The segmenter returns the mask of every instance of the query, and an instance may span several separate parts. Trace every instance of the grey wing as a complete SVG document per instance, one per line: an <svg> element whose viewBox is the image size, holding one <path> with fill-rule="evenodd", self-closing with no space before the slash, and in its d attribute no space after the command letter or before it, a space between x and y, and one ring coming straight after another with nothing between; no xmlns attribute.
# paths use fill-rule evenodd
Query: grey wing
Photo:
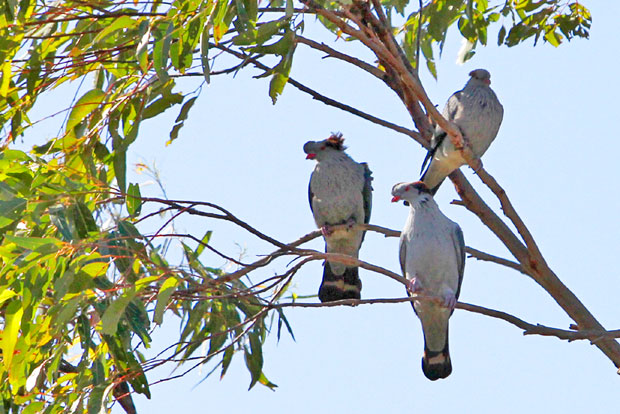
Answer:
<svg viewBox="0 0 620 414"><path fill-rule="evenodd" d="M311 211L314 213L313 208L313 201L314 195L311 188L312 176L312 174L308 186L308 199Z"/></svg>
<svg viewBox="0 0 620 414"><path fill-rule="evenodd" d="M364 180L363 195L364 219L364 223L368 224L370 220L371 211L372 207L372 193L373 189L371 183L373 179L371 170L369 168L367 163L360 163L364 168Z"/></svg>
<svg viewBox="0 0 620 414"><path fill-rule="evenodd" d="M462 101L464 97L461 90L453 94L448 100L444 108L442 113L443 117L452 122L457 116L459 110L463 108L463 103Z"/></svg>
<svg viewBox="0 0 620 414"><path fill-rule="evenodd" d="M454 230L452 234L452 238L454 243L455 250L458 268L459 278L457 291L455 295L458 300L459 296L463 279L466 256L465 251L465 245L463 233L459 225L454 222Z"/></svg>
<svg viewBox="0 0 620 414"><path fill-rule="evenodd" d="M400 238L399 247L399 260L402 274L406 279L406 258L407 254L406 250L407 248L406 244L407 244L403 237Z"/></svg>

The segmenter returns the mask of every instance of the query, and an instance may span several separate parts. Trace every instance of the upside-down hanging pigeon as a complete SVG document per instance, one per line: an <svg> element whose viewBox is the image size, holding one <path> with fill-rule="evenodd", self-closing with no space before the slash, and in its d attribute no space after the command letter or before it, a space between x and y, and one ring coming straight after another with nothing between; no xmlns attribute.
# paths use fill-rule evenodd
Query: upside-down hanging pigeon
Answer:
<svg viewBox="0 0 620 414"><path fill-rule="evenodd" d="M458 127L464 139L468 141L474 155L479 159L485 153L496 136L503 118L503 108L496 95L490 87L490 73L484 69L476 69L469 73L471 77L462 90L455 93L449 98L442 112L443 117ZM437 126L431 141L431 147L423 163L422 168L423 173L421 178L434 195L445 178L453 171L466 163L461 154L454 146L447 134L441 127Z"/></svg>
<svg viewBox="0 0 620 414"><path fill-rule="evenodd" d="M341 134L332 134L329 138L322 141L309 141L303 147L308 159L315 159L317 163L310 179L309 188L309 202L316 224L321 230L326 243L326 252L344 254L357 258L365 232L354 228L356 224L368 223L370 218L372 193L371 180L371 173L366 163L357 163L344 152L343 138ZM340 263L328 261L324 263L323 279L318 294L320 301L324 302L350 298L360 299L361 285L357 267L348 267ZM335 229L336 225L346 225Z"/></svg>
<svg viewBox="0 0 620 414"><path fill-rule="evenodd" d="M437 297L439 301L417 300L412 303L415 312L421 321L425 342L422 368L426 377L431 380L446 378L452 371L448 342L448 321L454 309L460 290L464 271L465 257L465 248L463 234L458 224L450 220L440 211L429 190L423 182L398 183L392 188L393 202L404 200L410 204L410 212L400 239L400 262L403 275L409 280L408 294L417 294Z"/></svg>

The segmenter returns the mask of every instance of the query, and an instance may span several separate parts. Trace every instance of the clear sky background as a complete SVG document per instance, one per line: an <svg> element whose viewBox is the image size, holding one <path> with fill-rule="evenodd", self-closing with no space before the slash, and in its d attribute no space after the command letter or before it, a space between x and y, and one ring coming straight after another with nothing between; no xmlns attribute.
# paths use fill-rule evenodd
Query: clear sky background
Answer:
<svg viewBox="0 0 620 414"><path fill-rule="evenodd" d="M409 304L286 310L297 341L284 334L278 344L273 334L264 347L264 373L279 386L275 392L259 385L247 392L250 376L239 353L222 382L217 374L200 383L211 367L193 371L180 379L153 386L151 401L138 394L134 398L139 413L219 412L294 413L441 412L603 412L617 406L620 378L609 359L586 341L569 343L550 337L528 336L506 322L457 309L450 322L450 345L454 371L448 379L430 383L420 371L423 343L420 325ZM618 183L618 51L620 3L616 1L587 1L594 18L590 40L576 40L558 48L530 42L514 48L495 47L497 27L492 29L487 48L479 48L475 57L461 67L454 63L462 38L451 31L442 58L438 63L438 82L422 69L422 81L431 99L442 108L449 95L464 86L471 69L486 68L492 73L492 86L506 109L498 137L482 160L486 169L498 180L529 227L553 270L608 329L620 328L620 310L618 306L620 238ZM368 162L374 173L374 196L371 223L401 230L409 210L401 204L389 203L392 184L417 179L425 151L411 139L318 102L289 85L274 107L268 96L268 79L251 79L259 72L245 69L234 77L215 77L203 91L177 141L166 148L165 143L179 108L145 123L130 154L130 163L157 164L169 198L210 201L221 205L264 232L286 243L315 229L307 198L307 183L315 162L305 161L303 142L327 138L332 131L342 131L353 159ZM460 300L508 312L528 321L566 329L572 321L545 291L525 275L491 264L468 259ZM392 122L412 128L412 121L396 96L381 82L364 73L299 45L291 76L322 93ZM213 229L212 244L233 257L243 253L246 261L272 251L271 247L233 226L198 218L181 218L176 229L199 235ZM448 204L457 197L451 182L446 182L436 197L442 211L462 226L468 246L510 259L509 253L480 221L462 207ZM398 240L369 232L362 248L361 259L398 272ZM403 297L403 286L383 276L362 270L363 298ZM319 261L306 266L295 277L292 290L301 295L316 294L323 271ZM179 334L176 318L168 314L165 327L155 334L152 356ZM350 51L372 63L372 56L354 43L347 43L324 31L322 39L341 51ZM142 195L161 196L161 192L148 176L132 172L128 181L141 183ZM493 208L500 212L497 201L468 168L464 172ZM172 374L169 367L147 373L151 383ZM253 276L254 280L284 269L285 260ZM179 83L183 93L193 90L202 79L196 78ZM306 36L319 33L318 23L308 16ZM211 266L227 266L221 258L203 256ZM323 242L317 239L308 246L322 250Z"/></svg>

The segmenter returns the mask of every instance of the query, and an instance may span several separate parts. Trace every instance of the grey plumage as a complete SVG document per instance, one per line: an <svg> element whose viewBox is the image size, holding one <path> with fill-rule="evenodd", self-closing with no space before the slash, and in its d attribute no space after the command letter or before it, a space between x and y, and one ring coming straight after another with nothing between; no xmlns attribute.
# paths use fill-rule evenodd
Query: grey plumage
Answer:
<svg viewBox="0 0 620 414"><path fill-rule="evenodd" d="M448 100L442 112L443 117L456 125L465 139L469 141L473 154L478 158L482 157L496 137L503 118L503 108L496 95L490 87L490 73L482 68L470 72L470 78L463 89L453 94ZM423 163L421 180L431 189L431 193L435 194L444 179L453 171L466 163L461 154L454 146L444 130L438 126L431 140L431 147Z"/></svg>
<svg viewBox="0 0 620 414"><path fill-rule="evenodd" d="M358 163L346 154L341 134L334 134L324 141L309 141L303 146L308 159L313 159L317 161L309 183L309 202L316 224L322 231L326 244L326 252L349 255L357 258L365 232L351 228L356 224L369 223L372 200L371 173L366 163ZM319 299L324 302L348 298L360 298L361 286L357 267L348 267L338 262L325 262L323 278L319 291ZM332 227L341 224L349 225L345 228L336 230Z"/></svg>
<svg viewBox="0 0 620 414"><path fill-rule="evenodd" d="M429 190L423 182L397 184L392 188L393 202L404 200L410 204L410 212L400 239L400 263L403 274L409 281L408 293L417 293L440 298L441 302L425 300L419 300L412 303L415 312L421 321L425 343L422 367L426 377L432 380L448 377L452 370L448 341L448 322L460 293L465 261L465 246L462 232L459 226L448 218L440 211Z"/></svg>

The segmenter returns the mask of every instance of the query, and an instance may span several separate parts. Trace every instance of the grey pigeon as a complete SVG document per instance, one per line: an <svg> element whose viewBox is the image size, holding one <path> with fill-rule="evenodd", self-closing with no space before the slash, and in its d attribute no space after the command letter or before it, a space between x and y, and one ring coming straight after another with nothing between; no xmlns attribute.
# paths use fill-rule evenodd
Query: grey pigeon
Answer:
<svg viewBox="0 0 620 414"><path fill-rule="evenodd" d="M457 126L465 140L469 142L474 155L479 159L486 152L498 133L503 117L503 108L496 95L490 87L490 73L484 69L476 69L469 73L470 78L463 89L453 94L448 100L442 112L443 117ZM423 163L422 168L423 173L421 178L434 195L443 181L450 173L466 163L460 152L456 150L452 142L443 129L438 126L431 140L431 147Z"/></svg>
<svg viewBox="0 0 620 414"><path fill-rule="evenodd" d="M423 372L428 379L435 380L449 376L452 371L448 342L448 322L456 304L460 291L464 271L465 257L465 248L463 234L458 224L450 220L440 211L429 190L423 182L398 183L392 188L393 202L404 200L410 204L410 212L400 239L400 263L403 274L409 281L408 293L437 297L439 301L417 300L412 302L415 313L421 321L425 342L422 363Z"/></svg>
<svg viewBox="0 0 620 414"><path fill-rule="evenodd" d="M309 182L309 202L316 224L321 230L326 243L326 252L344 254L357 258L365 233L352 227L357 224L368 223L370 218L372 193L371 180L371 173L366 163L357 163L345 153L344 140L341 134L334 134L322 141L308 141L303 148L308 158L318 161ZM321 302L325 302L351 298L359 299L362 287L357 268L334 262L326 262L324 265L323 278L318 295ZM343 224L348 226L336 230L332 227Z"/></svg>

